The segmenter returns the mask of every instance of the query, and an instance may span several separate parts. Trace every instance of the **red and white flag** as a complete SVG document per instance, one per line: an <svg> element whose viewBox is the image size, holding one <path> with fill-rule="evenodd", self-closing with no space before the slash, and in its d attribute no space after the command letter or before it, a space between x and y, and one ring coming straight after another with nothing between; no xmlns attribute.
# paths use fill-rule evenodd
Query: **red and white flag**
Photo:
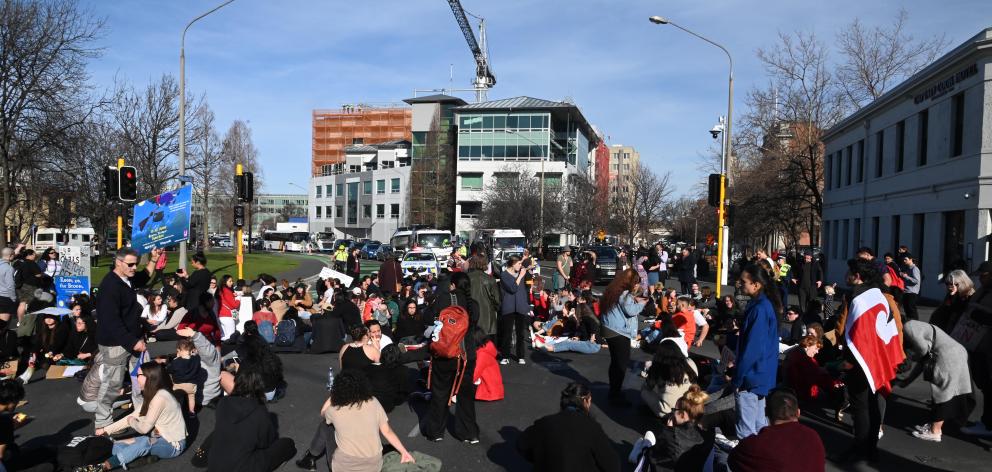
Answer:
<svg viewBox="0 0 992 472"><path fill-rule="evenodd" d="M848 346L864 373L873 392L881 391L887 395L891 390L891 382L895 376L898 365L902 363L905 357L898 335L898 329L887 300L880 289L874 288L862 293L853 299L850 305L845 328L845 336Z"/></svg>

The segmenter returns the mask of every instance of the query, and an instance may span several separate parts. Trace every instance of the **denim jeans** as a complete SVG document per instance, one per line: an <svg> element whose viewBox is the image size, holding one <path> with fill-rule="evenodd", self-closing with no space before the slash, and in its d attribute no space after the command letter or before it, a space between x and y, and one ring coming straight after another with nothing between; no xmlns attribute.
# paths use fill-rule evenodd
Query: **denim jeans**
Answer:
<svg viewBox="0 0 992 472"><path fill-rule="evenodd" d="M145 435L134 438L133 442L129 444L122 441L115 441L112 449L112 453L126 470L127 464L140 457L148 455L154 455L161 459L168 459L173 458L181 454L185 448L185 440L179 441L178 448L174 447L171 443L160 437L153 438Z"/></svg>
<svg viewBox="0 0 992 472"><path fill-rule="evenodd" d="M554 352L576 352L586 354L593 354L599 352L601 348L600 344L588 341L568 340L564 340L552 344L553 346Z"/></svg>
<svg viewBox="0 0 992 472"><path fill-rule="evenodd" d="M766 400L764 396L759 396L749 391L739 391L735 393L737 423L736 421L736 432L738 439L742 440L747 437L756 434L764 427L768 425L767 418L765 414L765 406Z"/></svg>

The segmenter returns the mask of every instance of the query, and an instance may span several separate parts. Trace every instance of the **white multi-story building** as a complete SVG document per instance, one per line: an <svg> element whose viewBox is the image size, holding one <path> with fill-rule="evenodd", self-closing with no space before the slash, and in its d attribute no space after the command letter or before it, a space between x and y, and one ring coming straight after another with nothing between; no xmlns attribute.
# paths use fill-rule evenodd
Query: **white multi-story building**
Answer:
<svg viewBox="0 0 992 472"><path fill-rule="evenodd" d="M825 154L823 229L823 243L829 281L843 283L847 260L862 246L870 247L880 256L905 244L916 258L923 274L921 295L938 300L945 292L939 275L957 267L970 271L989 258L992 232L992 44L992 28L984 30L829 130L824 136Z"/></svg>
<svg viewBox="0 0 992 472"><path fill-rule="evenodd" d="M455 232L465 238L475 227L475 220L482 210L483 189L504 179L511 180L522 172L539 175L543 169L546 186L562 186L569 176L588 171L590 150L595 148L599 138L575 104L522 97L462 105L453 109L457 126L457 165L455 223Z"/></svg>
<svg viewBox="0 0 992 472"><path fill-rule="evenodd" d="M310 231L332 233L337 237L358 239L362 237L386 242L406 218L410 172L410 141L392 141L387 143L354 145L345 148L345 163L327 166L322 175L313 177L310 186L309 211Z"/></svg>

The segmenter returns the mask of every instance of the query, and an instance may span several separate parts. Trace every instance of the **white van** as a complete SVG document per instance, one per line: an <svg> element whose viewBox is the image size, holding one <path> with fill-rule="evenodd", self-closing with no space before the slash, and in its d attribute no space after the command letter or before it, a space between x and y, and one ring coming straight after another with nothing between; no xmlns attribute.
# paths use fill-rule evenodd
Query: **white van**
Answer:
<svg viewBox="0 0 992 472"><path fill-rule="evenodd" d="M56 248L64 246L90 246L95 236L95 232L93 228L72 228L63 233L63 230L59 228L45 228L37 230L33 247L37 251L43 250L49 248Z"/></svg>

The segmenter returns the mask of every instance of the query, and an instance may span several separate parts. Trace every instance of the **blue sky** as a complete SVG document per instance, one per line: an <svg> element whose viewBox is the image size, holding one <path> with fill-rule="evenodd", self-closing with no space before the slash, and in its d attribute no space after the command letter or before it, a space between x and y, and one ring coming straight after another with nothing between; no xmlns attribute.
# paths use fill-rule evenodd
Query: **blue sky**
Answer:
<svg viewBox="0 0 992 472"><path fill-rule="evenodd" d="M726 59L719 50L672 27L649 24L647 17L659 14L727 46L735 60L735 116L743 110L746 91L767 81L754 50L774 44L779 31L812 30L832 44L836 31L856 18L869 25L889 23L902 6L909 10L909 31L918 37L945 34L952 48L989 25L987 0L924 1L698 0L649 1L591 0L461 0L465 10L486 18L491 58L498 82L488 97L494 99L524 95L554 100L570 97L590 121L610 137L610 143L636 146L643 162L659 172L673 170L679 193L689 192L703 177L698 170L699 157L713 145L708 130L726 110ZM469 88L475 64L445 0L332 1L328 0L238 0L191 27L186 44L187 86L190 93L205 93L222 131L235 119L249 120L264 171L265 192L301 193L291 182L307 187L311 150L311 110L318 108L336 108L345 103L389 103L413 96L413 89L450 87ZM178 74L179 36L186 22L220 2L185 0L154 1L90 0L82 4L106 20L102 56L90 64L95 86L110 88L116 75L140 87L164 73ZM454 81L449 83L450 64L454 64Z"/></svg>

